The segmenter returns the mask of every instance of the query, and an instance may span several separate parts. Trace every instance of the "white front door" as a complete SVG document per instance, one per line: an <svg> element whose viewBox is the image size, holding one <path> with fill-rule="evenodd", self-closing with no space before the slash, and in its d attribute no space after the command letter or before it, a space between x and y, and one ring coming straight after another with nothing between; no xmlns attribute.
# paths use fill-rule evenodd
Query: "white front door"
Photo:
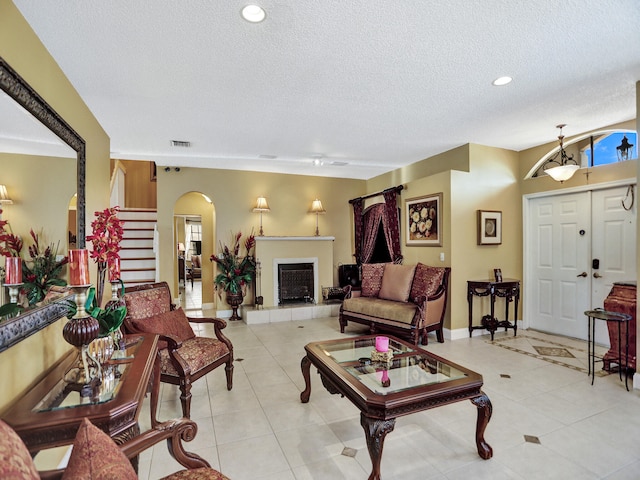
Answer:
<svg viewBox="0 0 640 480"><path fill-rule="evenodd" d="M587 324L584 320L583 312L589 308L590 279L589 275L590 229L590 192L577 193L531 199L529 206L528 236L530 249L528 256L528 278L525 297L528 305L529 327L538 330L585 339L587 335Z"/></svg>
<svg viewBox="0 0 640 480"><path fill-rule="evenodd" d="M609 293L614 282L636 280L636 207L634 202L632 208L632 198L635 198L635 192L630 192L627 187L616 188L592 192L592 223L594 227L592 235L592 259L597 265L591 265L592 303L593 307L602 307L604 300Z"/></svg>
<svg viewBox="0 0 640 480"><path fill-rule="evenodd" d="M595 308L602 308L604 300L609 293L614 282L636 279L636 249L635 204L629 211L623 207L623 199L628 208L631 204L631 194L626 186L599 190L529 199L528 209L526 262L527 272L525 297L528 327L537 330L583 339L587 339L587 322L583 311ZM597 325L596 339L605 344L608 340L605 324Z"/></svg>

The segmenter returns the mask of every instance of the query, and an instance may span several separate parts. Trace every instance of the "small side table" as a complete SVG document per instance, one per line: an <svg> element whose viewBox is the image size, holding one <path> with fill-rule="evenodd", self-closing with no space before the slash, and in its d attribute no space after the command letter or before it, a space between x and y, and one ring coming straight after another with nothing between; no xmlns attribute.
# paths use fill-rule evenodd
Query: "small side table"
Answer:
<svg viewBox="0 0 640 480"><path fill-rule="evenodd" d="M600 320L617 323L618 335L617 334L618 343L618 347L617 351L619 355L617 359L609 358L609 362L613 361L618 364L618 368L620 379L622 381L622 373L624 369L626 391L629 391L628 382L629 336L629 323L632 317L627 314L608 311L601 309L597 309L584 312L588 319L588 372L591 376L591 383L593 386L595 375L595 365L596 359L602 361L603 359L595 356L595 320ZM622 339L623 334L625 338L625 352L623 356L622 352ZM621 330L624 323L624 332Z"/></svg>
<svg viewBox="0 0 640 480"><path fill-rule="evenodd" d="M468 281L468 289L467 293L469 318L468 319L469 336L471 337L474 329L485 329L489 331L491 335L491 339L493 342L495 332L499 327L504 327L506 332L511 327L514 331L514 337L517 333L517 316L520 293L520 280L507 278L499 282L491 280L482 280ZM481 325L473 326L473 296L483 297L490 296L490 315L483 315ZM496 318L495 313L495 302L497 296L505 299L505 319L501 321ZM509 303L514 302L514 323L509 322Z"/></svg>

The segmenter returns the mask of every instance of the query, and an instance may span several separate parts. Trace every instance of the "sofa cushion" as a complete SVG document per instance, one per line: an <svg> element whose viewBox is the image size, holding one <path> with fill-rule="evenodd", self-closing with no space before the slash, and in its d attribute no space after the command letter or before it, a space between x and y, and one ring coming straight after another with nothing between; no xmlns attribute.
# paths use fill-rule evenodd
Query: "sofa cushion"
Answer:
<svg viewBox="0 0 640 480"><path fill-rule="evenodd" d="M386 300L378 298L354 297L356 298L345 299L343 303L342 310L346 312L355 313L383 319L390 320L410 325L416 313L417 306L410 302L399 302Z"/></svg>
<svg viewBox="0 0 640 480"><path fill-rule="evenodd" d="M34 464L31 456L26 446L22 440L12 428L0 419L0 478L9 479L39 480L40 476Z"/></svg>
<svg viewBox="0 0 640 480"><path fill-rule="evenodd" d="M377 297L381 287L383 274L386 263L378 263L376 264L362 264L362 273L361 296L366 297Z"/></svg>
<svg viewBox="0 0 640 480"><path fill-rule="evenodd" d="M188 319L182 308L166 312L146 318L141 318L132 320L132 325L138 330L147 333L153 333L173 336L182 341L195 338L195 334L189 323ZM161 341L157 344L159 349L163 349L167 348L167 341Z"/></svg>
<svg viewBox="0 0 640 480"><path fill-rule="evenodd" d="M403 265L389 264L385 267L382 281L382 285L377 296L382 299L404 302L408 302L416 266L414 265Z"/></svg>
<svg viewBox="0 0 640 480"><path fill-rule="evenodd" d="M85 417L76 435L69 461L62 478L64 480L84 480L137 479L137 475L130 462L113 440L105 433L95 426Z"/></svg>
<svg viewBox="0 0 640 480"><path fill-rule="evenodd" d="M191 257L192 267L195 268L201 268L201 255L194 255Z"/></svg>
<svg viewBox="0 0 640 480"><path fill-rule="evenodd" d="M445 270L444 268L428 266L418 262L416 269L411 290L410 298L413 299L422 295L429 297L434 296L442 282Z"/></svg>

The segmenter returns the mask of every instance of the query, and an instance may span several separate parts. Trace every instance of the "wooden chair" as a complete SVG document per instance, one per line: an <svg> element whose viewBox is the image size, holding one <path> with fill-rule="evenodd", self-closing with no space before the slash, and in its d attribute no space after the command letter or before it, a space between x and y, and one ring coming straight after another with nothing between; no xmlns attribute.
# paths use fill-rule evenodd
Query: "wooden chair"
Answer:
<svg viewBox="0 0 640 480"><path fill-rule="evenodd" d="M198 455L185 451L181 441L190 441L195 437L197 430L197 423L185 418L177 419L159 423L153 428L118 445L104 432L92 424L88 419L84 418L77 432L69 462L65 470L57 470L37 471L30 453L23 441L10 426L0 420L0 478L53 480L63 478L89 480L100 480L116 478L123 479L136 478L137 474L130 461L145 450L164 440L167 442L169 453L188 470L182 470L164 478L168 480L173 479L214 480L229 480L226 476L211 468L208 462Z"/></svg>
<svg viewBox="0 0 640 480"><path fill-rule="evenodd" d="M172 305L170 289L166 281L125 288L124 298L128 312L122 325L126 333L155 333L159 335L159 345L161 364L161 381L179 386L181 393L180 398L184 417L190 418L191 392L192 383L224 363L228 390L232 390L233 364L233 344L221 331L227 326L224 320L217 318L203 318L187 317L183 310ZM190 324L213 324L215 338L196 336Z"/></svg>

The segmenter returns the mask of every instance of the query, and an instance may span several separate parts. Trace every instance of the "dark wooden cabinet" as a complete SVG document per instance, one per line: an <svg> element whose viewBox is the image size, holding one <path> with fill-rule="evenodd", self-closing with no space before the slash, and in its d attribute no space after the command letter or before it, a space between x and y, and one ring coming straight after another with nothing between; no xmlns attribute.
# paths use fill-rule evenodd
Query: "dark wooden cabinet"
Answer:
<svg viewBox="0 0 640 480"><path fill-rule="evenodd" d="M632 317L630 321L621 326L621 329L629 328L628 337L629 344L628 353L627 364L630 369L635 370L636 366L636 298L637 282L634 281L614 283L611 291L604 302L604 309L608 311L627 314ZM621 330L623 352L618 353L618 326L616 322L607 322L611 348L603 357L605 371L610 369L610 364L613 359L617 363L619 358L623 358L625 347L624 341L626 334L626 330Z"/></svg>

